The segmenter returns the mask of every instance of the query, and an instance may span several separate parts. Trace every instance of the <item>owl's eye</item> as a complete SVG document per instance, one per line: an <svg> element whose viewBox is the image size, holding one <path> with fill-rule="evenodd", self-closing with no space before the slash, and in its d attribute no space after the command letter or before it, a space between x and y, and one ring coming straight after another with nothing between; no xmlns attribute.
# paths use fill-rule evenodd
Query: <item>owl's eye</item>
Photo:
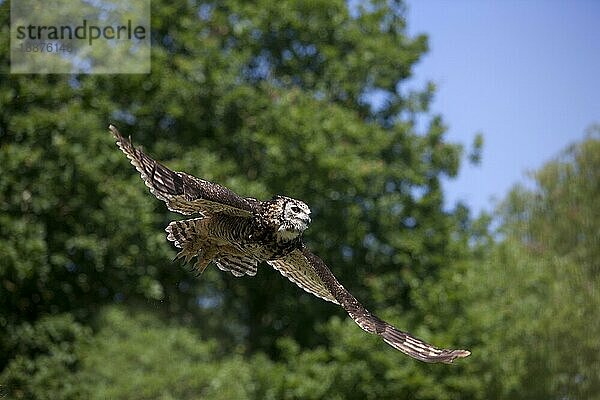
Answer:
<svg viewBox="0 0 600 400"><path fill-rule="evenodd" d="M297 206L292 206L291 209L293 212L297 213L301 212L301 209Z"/></svg>

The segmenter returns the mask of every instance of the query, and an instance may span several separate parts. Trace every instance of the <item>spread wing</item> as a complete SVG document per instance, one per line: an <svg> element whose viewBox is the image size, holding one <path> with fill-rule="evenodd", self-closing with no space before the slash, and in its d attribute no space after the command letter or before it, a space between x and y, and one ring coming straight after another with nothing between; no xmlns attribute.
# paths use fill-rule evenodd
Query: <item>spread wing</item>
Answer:
<svg viewBox="0 0 600 400"><path fill-rule="evenodd" d="M108 126L115 138L117 144L140 174L144 182L152 194L166 203L169 210L186 215L195 214L206 214L222 212L232 215L247 217L252 216L254 210L253 203L221 185L197 178L183 172L175 172L149 157L140 149L133 146L130 140L123 137L114 125Z"/></svg>
<svg viewBox="0 0 600 400"><path fill-rule="evenodd" d="M336 304L340 304L317 274L314 268L308 262L305 256L299 250L295 250L283 258L266 262L273 267L290 280L304 290L318 297Z"/></svg>
<svg viewBox="0 0 600 400"><path fill-rule="evenodd" d="M466 350L439 349L417 338L406 332L401 331L372 314L349 293L337 280L329 269L320 258L310 252L307 248L295 250L283 259L267 262L303 289L324 299L341 305L355 322L364 330L369 333L379 335L388 344L394 348L418 360L431 363L441 362L446 363L452 363L455 359L469 356L470 352Z"/></svg>

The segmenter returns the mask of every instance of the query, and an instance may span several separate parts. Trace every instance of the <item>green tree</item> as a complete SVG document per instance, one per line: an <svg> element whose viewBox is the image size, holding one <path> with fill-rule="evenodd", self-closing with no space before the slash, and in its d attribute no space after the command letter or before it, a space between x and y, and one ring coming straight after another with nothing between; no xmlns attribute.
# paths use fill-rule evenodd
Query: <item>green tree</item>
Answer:
<svg viewBox="0 0 600 400"><path fill-rule="evenodd" d="M372 1L349 10L347 1L291 1L249 3L233 0L215 3L152 1L152 73L148 75L11 76L0 81L0 304L0 382L12 382L9 391L15 397L41 396L44 384L24 377L40 374L46 356L58 363L52 350L37 349L35 341L21 341L19 333L41 323L59 328L71 320L75 330L91 327L103 340L97 317L108 304L123 304L130 310L148 310L166 324L177 323L197 331L201 340L214 337L222 350L242 349L254 363L254 356L273 360L275 369L287 368L297 358L334 363L347 382L361 378L352 394L350 384L342 392L356 396L366 393L373 380L398 381L404 373L388 374L384 369L401 360L412 363L354 327L347 344L359 347L364 340L373 355L355 367L356 376L342 373L343 354L332 357L326 352L334 342L337 320L320 327L342 311L305 293L268 268L261 268L256 279L238 279L211 269L198 280L171 260L175 253L164 238L164 226L174 217L146 189L112 141L105 127L111 121L154 156L173 167L225 184L241 194L264 198L281 193L306 200L314 213L314 223L305 238L346 286L372 309L392 317L416 310L397 322L429 339L434 335L419 325L425 320L416 307L414 289L468 253L464 243L452 240L461 211L446 213L439 178L457 174L461 147L445 141L443 120L435 115L423 132L416 129L415 116L426 115L434 85L409 93L400 88L427 47L426 36L409 37L405 31L405 12L402 2ZM8 2L1 3L0 65L8 65ZM430 367L409 363L416 377L410 388L420 387ZM362 375L361 368L381 356L385 359L371 376ZM68 335L54 338L63 347L81 340ZM368 100L376 92L387 100L375 109ZM468 345L449 335L439 345ZM78 358L66 366L74 370L86 365ZM306 387L286 396L303 398ZM332 382L322 393L343 389ZM393 390L381 389L381 396L393 397ZM111 343L98 347L110 353ZM445 330L441 322L431 329ZM24 368L23 358L34 364Z"/></svg>
<svg viewBox="0 0 600 400"><path fill-rule="evenodd" d="M472 263L453 294L460 293L459 303L464 303L469 321L463 332L474 340L472 361L467 367L468 371L480 377L479 399L521 398L540 399L597 399L600 392L600 282L597 272L600 223L596 202L600 194L600 131L594 127L585 140L570 147L557 158L532 174L534 184L528 189L522 186L515 187L501 204L497 214L500 224L497 234L499 241L481 252L481 263ZM431 296L433 290L421 291ZM481 242L482 247L490 242Z"/></svg>

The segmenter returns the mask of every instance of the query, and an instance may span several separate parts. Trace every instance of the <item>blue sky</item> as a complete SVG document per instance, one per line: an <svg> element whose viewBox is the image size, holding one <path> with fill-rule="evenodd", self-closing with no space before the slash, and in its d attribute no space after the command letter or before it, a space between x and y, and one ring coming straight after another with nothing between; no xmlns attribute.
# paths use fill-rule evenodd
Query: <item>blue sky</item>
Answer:
<svg viewBox="0 0 600 400"><path fill-rule="evenodd" d="M478 1L408 0L408 32L412 35L425 32L429 37L430 51L416 67L414 76L407 86L416 88L431 79L439 87L430 111L442 115L449 128L447 135L449 141L462 143L469 149L477 132L484 134L484 148L480 166L472 166L464 161L458 178L445 183L448 208L461 199L476 213L493 208L492 198L501 199L514 183L526 181L525 172L536 169L555 156L570 143L584 138L586 128L593 123L600 123L600 1L540 1L526 0Z"/></svg>

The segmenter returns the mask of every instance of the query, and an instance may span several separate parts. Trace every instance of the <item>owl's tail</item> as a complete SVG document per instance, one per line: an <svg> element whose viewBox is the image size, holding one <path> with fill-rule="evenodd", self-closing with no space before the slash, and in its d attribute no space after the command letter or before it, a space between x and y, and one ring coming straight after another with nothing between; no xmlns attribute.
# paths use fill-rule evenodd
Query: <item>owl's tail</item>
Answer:
<svg viewBox="0 0 600 400"><path fill-rule="evenodd" d="M210 262L217 254L217 249L210 245L207 241L202 239L206 237L202 232L206 217L199 217L199 218L177 221L172 221L165 230L168 234L167 239L173 242L175 246L182 250L176 255L175 259L183 258L185 263L188 263L193 257L197 257L193 267L201 274Z"/></svg>
<svg viewBox="0 0 600 400"><path fill-rule="evenodd" d="M199 242L199 240L202 236L203 221L206 217L201 217L197 218L170 222L165 230L168 234L166 238L170 241L174 242L174 245L179 248L184 249L195 242Z"/></svg>

